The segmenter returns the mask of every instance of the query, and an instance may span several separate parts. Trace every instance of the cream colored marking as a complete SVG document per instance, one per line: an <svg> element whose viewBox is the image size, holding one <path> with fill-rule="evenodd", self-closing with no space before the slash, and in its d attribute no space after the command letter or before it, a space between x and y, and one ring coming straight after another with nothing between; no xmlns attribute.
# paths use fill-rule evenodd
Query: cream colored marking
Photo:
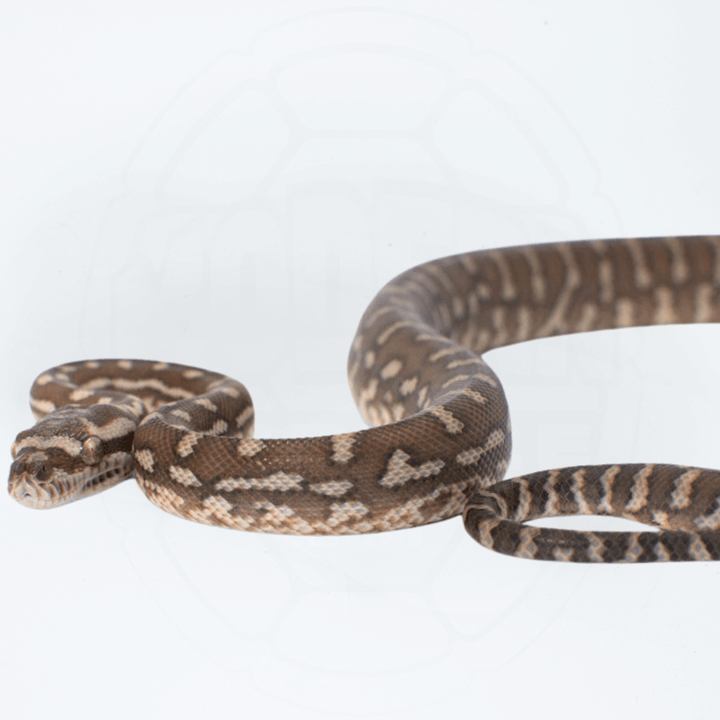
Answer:
<svg viewBox="0 0 720 720"><path fill-rule="evenodd" d="M308 486L308 489L319 494L331 496L340 496L344 494L353 487L353 483L349 481L344 481L334 480L320 483L316 483Z"/></svg>
<svg viewBox="0 0 720 720"><path fill-rule="evenodd" d="M68 374L63 372L56 372L55 375L54 380L62 383L66 383L70 382L70 378Z"/></svg>
<svg viewBox="0 0 720 720"><path fill-rule="evenodd" d="M133 366L133 365L132 361L128 360L118 360L117 363L117 367L118 367L124 370L131 370Z"/></svg>
<svg viewBox="0 0 720 720"><path fill-rule="evenodd" d="M709 322L713 321L714 311L714 302L713 304L714 288L710 283L702 283L696 288L695 295L695 308L693 317L693 321L698 323Z"/></svg>
<svg viewBox="0 0 720 720"><path fill-rule="evenodd" d="M364 360L364 364L366 369L370 369L374 364L376 356L374 351L370 350L365 353Z"/></svg>
<svg viewBox="0 0 720 720"><path fill-rule="evenodd" d="M247 457L252 457L264 449L266 445L262 440L254 438L247 438L245 439L239 439L237 446L237 450L238 454Z"/></svg>
<svg viewBox="0 0 720 720"><path fill-rule="evenodd" d="M332 462L340 464L344 464L348 462L354 457L353 448L357 435L356 431L348 433L340 434L331 437L332 455Z"/></svg>
<svg viewBox="0 0 720 720"><path fill-rule="evenodd" d="M714 531L720 528L720 503L712 514L704 516L698 516L693 520L695 527L699 530L710 531Z"/></svg>
<svg viewBox="0 0 720 720"><path fill-rule="evenodd" d="M35 385L42 386L54 381L54 376L49 373L44 373L38 376L34 382Z"/></svg>
<svg viewBox="0 0 720 720"><path fill-rule="evenodd" d="M369 513L368 508L362 503L358 501L353 501L342 503L334 503L330 506L332 513L327 520L327 525L331 527L335 527L346 522L361 518Z"/></svg>
<svg viewBox="0 0 720 720"><path fill-rule="evenodd" d="M639 542L640 533L634 532L629 534L630 543L624 557L625 561L635 562L642 553L643 549Z"/></svg>
<svg viewBox="0 0 720 720"><path fill-rule="evenodd" d="M454 258L447 258L451 268L452 266L451 262L459 262L468 274L473 275L477 273L477 264L474 258L470 255L464 254L466 255L461 255Z"/></svg>
<svg viewBox="0 0 720 720"><path fill-rule="evenodd" d="M57 409L56 404L49 400L39 400L31 397L30 402L31 407L36 417L40 414L44 415L49 414L53 412Z"/></svg>
<svg viewBox="0 0 720 720"><path fill-rule="evenodd" d="M468 353L465 348L460 347L453 343L452 346L443 348L429 355L427 359L430 362L435 362L445 357L461 353ZM417 340L421 341L425 339L431 341L436 341L437 338L430 336L418 336Z"/></svg>
<svg viewBox="0 0 720 720"><path fill-rule="evenodd" d="M648 270L640 241L636 237L625 240L625 244L631 254L634 273L635 285L640 289L647 289L652 283L652 273Z"/></svg>
<svg viewBox="0 0 720 720"><path fill-rule="evenodd" d="M132 420L126 417L118 417L105 425L99 426L85 417L84 422L85 428L89 435L94 435L105 441L122 437L135 431L137 424Z"/></svg>
<svg viewBox="0 0 720 720"><path fill-rule="evenodd" d="M455 295L453 298L453 314L456 320L461 320L465 315L465 305L462 297Z"/></svg>
<svg viewBox="0 0 720 720"><path fill-rule="evenodd" d="M176 451L179 456L184 458L192 454L195 446L202 437L202 433L191 431L186 431L183 435L177 446Z"/></svg>
<svg viewBox="0 0 720 720"><path fill-rule="evenodd" d="M79 439L70 437L65 435L45 436L37 435L32 435L13 443L12 447L13 457L22 449L27 448L42 450L50 448L60 449L72 457L78 457L82 450L82 443Z"/></svg>
<svg viewBox="0 0 720 720"><path fill-rule="evenodd" d="M424 385L420 390L418 394L417 403L418 403L418 407L423 408L425 407L426 398L428 391L428 385Z"/></svg>
<svg viewBox="0 0 720 720"><path fill-rule="evenodd" d="M465 374L467 375L458 375L446 381L441 385L441 389L443 389L459 382L462 382L472 378L473 376Z"/></svg>
<svg viewBox="0 0 720 720"><path fill-rule="evenodd" d="M483 373L476 373L473 377L478 380L482 381L494 387L498 386L497 382L494 377Z"/></svg>
<svg viewBox="0 0 720 720"><path fill-rule="evenodd" d="M208 431L206 432L210 435L218 436L222 435L226 433L228 429L228 423L222 419L218 419Z"/></svg>
<svg viewBox="0 0 720 720"><path fill-rule="evenodd" d="M206 397L195 397L195 403L203 407L212 412L217 412L219 407L215 404Z"/></svg>
<svg viewBox="0 0 720 720"><path fill-rule="evenodd" d="M531 270L531 282L534 300L538 303L542 302L545 298L546 294L545 275L543 271L537 254L532 246L523 246L522 251L530 266Z"/></svg>
<svg viewBox="0 0 720 720"><path fill-rule="evenodd" d="M542 529L530 526L521 527L520 534L520 541L515 552L516 556L526 559L533 559L537 553L538 549L535 539L541 534L541 530Z"/></svg>
<svg viewBox="0 0 720 720"><path fill-rule="evenodd" d="M483 546L492 549L494 544L492 535L492 531L498 527L502 521L498 520L487 520L480 523L478 527L478 538ZM524 528L524 530L530 530L530 528Z"/></svg>
<svg viewBox="0 0 720 720"><path fill-rule="evenodd" d="M613 514L612 496L616 478L621 469L620 465L611 465L602 475L599 482L602 489L602 499L598 504L597 512L609 515Z"/></svg>
<svg viewBox="0 0 720 720"><path fill-rule="evenodd" d="M239 428L246 424L250 420L254 417L254 409L250 404L236 417L235 422L236 426Z"/></svg>
<svg viewBox="0 0 720 720"><path fill-rule="evenodd" d="M460 452L455 459L458 464L465 466L472 464L477 463L483 455L490 451L505 441L505 433L500 429L494 429L488 436L484 444Z"/></svg>
<svg viewBox="0 0 720 720"><path fill-rule="evenodd" d="M561 244L554 246L562 257L565 265L565 276L561 291L547 319L537 333L536 337L545 337L566 332L566 320L571 299L574 292L581 282L581 276L575 261L572 249L568 245Z"/></svg>
<svg viewBox="0 0 720 720"><path fill-rule="evenodd" d="M450 279L444 266L440 263L430 263L424 267L425 272L427 275L431 275L443 286L446 293L451 294L456 290L454 282Z"/></svg>
<svg viewBox="0 0 720 720"><path fill-rule="evenodd" d="M92 361L86 361L83 366L89 369L98 369L101 365L99 361L94 361L90 360Z"/></svg>
<svg viewBox="0 0 720 720"><path fill-rule="evenodd" d="M191 415L187 412L183 410L179 409L173 409L170 414L171 414L187 422L192 422Z"/></svg>
<svg viewBox="0 0 720 720"><path fill-rule="evenodd" d="M93 396L95 393L92 391L80 388L70 393L69 398L70 402L79 402L83 400Z"/></svg>
<svg viewBox="0 0 720 720"><path fill-rule="evenodd" d="M524 305L517 308L517 327L516 342L522 342L531 339L532 327L532 308Z"/></svg>
<svg viewBox="0 0 720 720"><path fill-rule="evenodd" d="M662 528L666 528L669 527L669 515L666 511L655 509L651 511L652 513L653 520L656 525Z"/></svg>
<svg viewBox="0 0 720 720"><path fill-rule="evenodd" d="M696 561L712 561L713 557L708 551L705 545L699 535L693 534L692 537L692 541L689 546L689 553L692 559Z"/></svg>
<svg viewBox="0 0 720 720"><path fill-rule="evenodd" d="M524 522L528 517L530 512L532 501L532 495L530 491L529 484L526 479L523 478L518 480L519 490L519 497L512 519L517 522Z"/></svg>
<svg viewBox="0 0 720 720"><path fill-rule="evenodd" d="M560 514L559 497L555 485L555 483L559 476L559 470L554 470L549 472L545 485L546 492L548 496L541 517L553 517Z"/></svg>
<svg viewBox="0 0 720 720"><path fill-rule="evenodd" d="M463 395L468 397L479 404L484 404L488 401L481 393L468 388L464 388L458 395Z"/></svg>
<svg viewBox="0 0 720 720"><path fill-rule="evenodd" d="M235 521L231 513L234 506L221 496L211 496L203 500L203 505L208 515L212 515L218 519L224 524L230 526L234 525Z"/></svg>
<svg viewBox="0 0 720 720"><path fill-rule="evenodd" d="M274 505L271 503L254 503L252 507L263 511L262 522L266 527L262 528L267 531L271 527L273 532L284 534L296 534L301 535L312 534L318 530L327 532L327 526L323 523L311 524L295 513L292 508L285 505Z"/></svg>
<svg viewBox="0 0 720 720"><path fill-rule="evenodd" d="M681 510L689 506L694 482L701 474L701 470L697 468L686 470L682 475L675 479L674 483L675 487L671 494L670 510Z"/></svg>
<svg viewBox="0 0 720 720"><path fill-rule="evenodd" d="M509 340L508 326L506 318L506 312L504 307L496 307L492 309L492 321L495 332L493 343L496 347L506 345L508 344Z"/></svg>
<svg viewBox="0 0 720 720"><path fill-rule="evenodd" d="M201 487L203 483L199 480L191 470L173 465L169 467L168 471L173 480L183 485Z"/></svg>
<svg viewBox="0 0 720 720"><path fill-rule="evenodd" d="M612 303L614 295L614 275L612 263L607 259L604 258L599 260L598 268L600 289L599 295L601 303L606 304Z"/></svg>
<svg viewBox="0 0 720 720"><path fill-rule="evenodd" d="M599 537L595 532L587 532L587 539L589 543L589 547L587 549L589 559L593 562L603 562L603 553L605 549L605 544L601 537Z"/></svg>
<svg viewBox="0 0 720 720"><path fill-rule="evenodd" d="M677 237L666 237L665 241L669 248L672 256L671 265L671 273L673 284L682 284L689 278L689 269L683 251L681 239Z"/></svg>
<svg viewBox="0 0 720 720"><path fill-rule="evenodd" d="M407 461L412 457L401 449L397 449L390 458L388 462L386 472L379 481L380 486L393 488L403 485L411 480L423 478L438 474L445 465L444 461L440 460L429 460L416 467L411 465Z"/></svg>
<svg viewBox="0 0 720 720"><path fill-rule="evenodd" d="M663 561L668 562L672 559L668 550L660 542L656 542L654 547L654 551L659 561Z"/></svg>
<svg viewBox="0 0 720 720"><path fill-rule="evenodd" d="M648 480L654 469L654 465L650 464L645 466L632 477L634 481L631 492L631 497L625 507L626 511L633 513L637 512L644 508L648 500L649 486Z"/></svg>
<svg viewBox="0 0 720 720"><path fill-rule="evenodd" d="M581 315L575 329L578 332L587 332L593 330L599 313L597 306L591 303L586 303L582 305Z"/></svg>
<svg viewBox="0 0 720 720"><path fill-rule="evenodd" d="M464 424L453 415L447 408L438 405L428 409L428 412L439 420L443 425L449 434L459 434L464 428Z"/></svg>
<svg viewBox="0 0 720 720"><path fill-rule="evenodd" d="M429 522L429 519L424 517L421 511L423 500L417 497L409 500L398 507L385 512L380 520L376 520L376 528L380 530L388 530L396 528L410 527Z"/></svg>
<svg viewBox="0 0 720 720"><path fill-rule="evenodd" d="M394 323L385 329L381 334L377 336L376 341L378 346L382 346L389 338L393 334L398 330L405 328L417 326L417 324L411 321L403 320L405 321L399 321Z"/></svg>
<svg viewBox="0 0 720 720"><path fill-rule="evenodd" d="M379 317L386 314L395 312L395 308L391 305L387 305L375 311L367 320L364 324L366 327L371 328L375 323Z"/></svg>
<svg viewBox="0 0 720 720"><path fill-rule="evenodd" d="M348 367L348 381L351 388L355 387L357 383L357 375L360 368L360 363L357 359Z"/></svg>
<svg viewBox="0 0 720 720"><path fill-rule="evenodd" d="M165 486L157 484L146 479L141 473L136 470L136 478L143 491L152 495L148 495L156 505L169 512L174 513L181 506L185 503L185 499Z"/></svg>
<svg viewBox="0 0 720 720"><path fill-rule="evenodd" d="M382 419L380 415L374 407L370 406L371 407L361 408L361 413L364 418L370 426L376 427L382 424Z"/></svg>
<svg viewBox="0 0 720 720"><path fill-rule="evenodd" d="M146 448L134 451L134 456L137 461L144 470L149 473L152 473L154 469L155 460L152 453L149 449Z"/></svg>
<svg viewBox="0 0 720 720"><path fill-rule="evenodd" d="M170 365L166 362L160 361L161 362L156 362L152 364L152 369L156 371L164 371L168 369Z"/></svg>
<svg viewBox="0 0 720 720"><path fill-rule="evenodd" d="M574 498L578 506L578 513L587 515L592 514L594 511L588 503L585 496L585 469L579 469L572 475L573 481L572 489L574 496Z"/></svg>
<svg viewBox="0 0 720 720"><path fill-rule="evenodd" d="M187 379L195 379L203 377L206 374L202 370L196 369L186 369L182 374L183 377Z"/></svg>
<svg viewBox="0 0 720 720"><path fill-rule="evenodd" d="M252 489L284 492L297 490L301 490L304 479L301 475L284 473L284 471L279 471L266 477L250 478L228 478L217 482L215 486L215 490L229 490L244 489L248 490Z"/></svg>
<svg viewBox="0 0 720 720"><path fill-rule="evenodd" d="M615 323L616 327L631 327L635 325L634 318L634 304L629 298L617 298L615 302Z"/></svg>
<svg viewBox="0 0 720 720"><path fill-rule="evenodd" d="M381 378L385 380L396 377L402 369L403 365L402 361L398 359L393 359L382 368L380 372Z"/></svg>
<svg viewBox="0 0 720 720"><path fill-rule="evenodd" d="M654 294L655 296L656 306L653 319L653 323L658 324L671 324L679 321L674 308L674 299L672 290L667 287L657 287Z"/></svg>
<svg viewBox="0 0 720 720"><path fill-rule="evenodd" d="M240 397L240 390L236 387L229 385L224 385L219 388L219 392L229 397L236 399Z"/></svg>
<svg viewBox="0 0 720 720"><path fill-rule="evenodd" d="M473 357L460 360L457 360L449 362L446 367L449 369L454 369L458 367L469 365L476 365L485 369L488 366L478 357Z"/></svg>
<svg viewBox="0 0 720 720"><path fill-rule="evenodd" d="M510 301L514 299L517 291L512 279L509 266L506 260L506 256L501 250L492 250L488 252L489 257L494 261L499 273L501 281L501 292L503 301Z"/></svg>
<svg viewBox="0 0 720 720"><path fill-rule="evenodd" d="M552 553L554 560L562 562L568 562L572 560L574 553L574 548L554 547Z"/></svg>
<svg viewBox="0 0 720 720"><path fill-rule="evenodd" d="M400 386L400 394L404 397L406 397L414 392L417 386L419 379L420 378L416 375L412 377L405 379Z"/></svg>
<svg viewBox="0 0 720 720"><path fill-rule="evenodd" d="M170 386L163 382L157 378L152 378L141 380L134 380L127 378L108 378L100 377L85 383L83 387L89 389L96 389L101 390L109 387L130 392L141 390L154 390L168 397L179 399L184 399L193 398L194 394L190 391L183 388Z"/></svg>
<svg viewBox="0 0 720 720"><path fill-rule="evenodd" d="M366 386L360 391L359 398L359 402L361 409L369 402L373 400L376 396L379 383L378 378L372 378Z"/></svg>

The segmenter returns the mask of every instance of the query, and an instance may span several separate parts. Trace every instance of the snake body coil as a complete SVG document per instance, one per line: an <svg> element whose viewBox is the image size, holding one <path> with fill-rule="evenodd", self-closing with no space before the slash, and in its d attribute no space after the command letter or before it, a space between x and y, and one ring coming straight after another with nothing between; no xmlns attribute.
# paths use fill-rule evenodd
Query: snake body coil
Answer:
<svg viewBox="0 0 720 720"><path fill-rule="evenodd" d="M265 440L252 438L253 410L249 395L241 384L220 374L168 363L137 360L94 360L55 367L37 378L31 392L31 407L39 422L15 439L9 493L22 504L39 508L55 506L99 492L133 474L152 503L180 517L229 528L288 534L355 534L414 527L463 513L467 530L482 545L516 556L570 561L623 562L720 559L720 475L715 471L663 465L615 465L566 468L503 481L512 447L508 409L501 382L481 357L490 349L537 338L618 327L720 321L720 236L571 242L481 251L435 260L403 273L381 290L363 316L350 352L348 371L353 397L370 429L324 437ZM657 526L661 531L619 533L557 530L526 525L532 519L565 514L617 515Z"/></svg>

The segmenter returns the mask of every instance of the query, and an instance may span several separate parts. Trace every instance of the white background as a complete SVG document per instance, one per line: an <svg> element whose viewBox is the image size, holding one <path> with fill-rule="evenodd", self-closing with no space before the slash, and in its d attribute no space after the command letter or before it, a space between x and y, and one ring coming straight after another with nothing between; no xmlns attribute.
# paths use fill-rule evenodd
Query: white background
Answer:
<svg viewBox="0 0 720 720"><path fill-rule="evenodd" d="M94 357L140 357L185 362L232 374L249 386L256 402L258 435L287 437L358 429L361 425L345 382L345 359L357 322L373 295L386 281L414 264L452 252L561 239L719 232L718 13L709 3L629 2L417 2L398 0L379 10L360 2L254 3L109 0L90 2L3 2L0 26L1 443L8 448L15 434L32 423L26 396L35 374L62 361ZM425 528L358 538L285 538L211 529L163 514L130 481L107 493L55 511L35 512L1 500L0 706L7 717L420 718L484 716L576 718L705 716L716 707L719 564L595 567L537 563L494 555L471 541L458 518ZM505 383L513 418L514 454L510 474L576 463L647 461L720 466L716 327L700 326L599 333L540 341L492 352L487 358Z"/></svg>

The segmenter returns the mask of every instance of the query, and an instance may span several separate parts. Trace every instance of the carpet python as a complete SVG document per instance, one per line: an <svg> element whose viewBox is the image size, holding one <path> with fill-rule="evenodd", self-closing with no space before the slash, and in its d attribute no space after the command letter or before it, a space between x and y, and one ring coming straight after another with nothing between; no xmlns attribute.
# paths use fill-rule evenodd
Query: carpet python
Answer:
<svg viewBox="0 0 720 720"><path fill-rule="evenodd" d="M408 528L463 514L469 535L486 547L518 557L581 562L640 562L720 559L720 477L717 471L666 465L610 465L563 468L503 481L511 451L510 418L501 382L481 356L488 350L536 338L619 327L720 321L720 237L669 237L568 242L478 251L435 260L402 273L380 291L363 315L349 355L348 374L354 400L371 428L319 438L253 439L254 412L246 387L224 375L175 364L137 360L91 360L62 365L39 375L31 389L31 406L38 424L16 436L8 491L21 504L37 508L54 507L102 491L133 475L150 501L169 513L202 523L236 529L287 534L356 534ZM538 518L579 514L614 515L658 527L640 532L603 532L541 528L526 523Z"/></svg>

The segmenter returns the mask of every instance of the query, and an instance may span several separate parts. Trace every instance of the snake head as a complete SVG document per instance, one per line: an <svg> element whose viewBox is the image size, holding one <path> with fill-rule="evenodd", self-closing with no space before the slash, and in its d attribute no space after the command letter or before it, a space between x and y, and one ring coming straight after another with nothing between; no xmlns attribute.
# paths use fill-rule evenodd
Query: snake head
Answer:
<svg viewBox="0 0 720 720"><path fill-rule="evenodd" d="M96 424L97 412L93 413L93 408L67 406L50 414L30 429L20 433L12 446L13 462L10 469L8 490L12 497L25 506L40 509L56 507L96 493L120 482L132 473L133 465L131 450L135 424L120 414L102 426ZM102 411L107 416L107 407Z"/></svg>

